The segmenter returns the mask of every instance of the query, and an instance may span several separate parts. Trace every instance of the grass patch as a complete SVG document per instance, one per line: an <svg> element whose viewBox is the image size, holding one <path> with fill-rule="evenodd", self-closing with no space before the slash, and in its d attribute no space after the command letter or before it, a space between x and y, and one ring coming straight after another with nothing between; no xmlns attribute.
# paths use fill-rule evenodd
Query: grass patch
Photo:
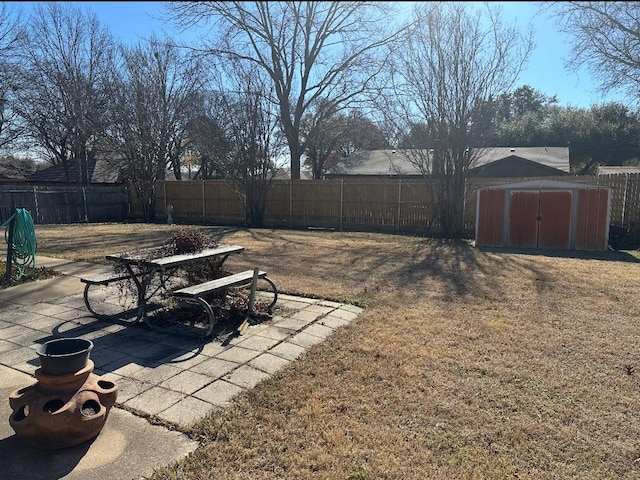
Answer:
<svg viewBox="0 0 640 480"><path fill-rule="evenodd" d="M5 260L0 260L0 275L3 275L0 279L0 289L40 280L52 278L60 274L56 271L48 267L28 267L24 270L23 275L20 276L17 268L13 266L10 277L6 278L7 265Z"/></svg>
<svg viewBox="0 0 640 480"><path fill-rule="evenodd" d="M186 459L158 470L151 479L230 479L281 478L348 479L354 475L391 480L421 478L440 479L521 478L587 479L640 478L640 424L637 420L640 397L640 305L638 301L640 266L637 252L599 252L515 251L477 249L467 243L388 234L204 227L220 243L244 245L245 251L224 263L231 272L260 267L277 283L279 291L317 297L349 299L367 307L360 317L308 351L295 362L194 426L188 433L203 445ZM178 227L166 225L96 225L36 226L41 254L105 263L104 254L163 244Z"/></svg>
<svg viewBox="0 0 640 480"><path fill-rule="evenodd" d="M371 478L364 468L360 467L357 467L353 472L349 474L347 480L371 480Z"/></svg>

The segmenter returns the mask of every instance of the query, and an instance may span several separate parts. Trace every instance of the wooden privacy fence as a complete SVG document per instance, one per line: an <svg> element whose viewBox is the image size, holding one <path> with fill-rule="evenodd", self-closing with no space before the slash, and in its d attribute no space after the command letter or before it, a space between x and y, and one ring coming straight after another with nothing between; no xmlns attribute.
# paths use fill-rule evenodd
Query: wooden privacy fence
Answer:
<svg viewBox="0 0 640 480"><path fill-rule="evenodd" d="M35 224L50 224L96 222L114 222L126 220L129 216L129 197L127 188L123 186L77 187L57 187L18 185L0 185L0 219L3 223L13 212L13 207L25 209L29 211Z"/></svg>
<svg viewBox="0 0 640 480"><path fill-rule="evenodd" d="M328 180L295 180L275 181L268 194L265 215L265 226L278 227L310 227L344 229L371 229L387 231L422 232L434 226L429 185L425 180L414 180L390 181L386 179L361 181L332 179ZM156 215L160 218L165 218L167 205L173 205L173 218L180 222L193 223L244 224L244 210L237 194L225 181L208 180L204 181L163 181L158 190Z"/></svg>
<svg viewBox="0 0 640 480"><path fill-rule="evenodd" d="M424 179L369 178L365 179L294 180L275 181L268 194L264 226L273 227L310 227L432 234L441 233L434 210L433 194L436 183ZM167 181L158 183L156 209L157 218L166 218L167 205L173 205L173 217L177 222L190 223L243 225L245 220L244 211L238 196L226 182L221 180L200 181ZM640 174L626 175L544 177L550 180L572 181L612 187L611 224L630 228L640 233ZM530 180L534 178L494 178L490 179L468 179L466 183L464 224L466 235L473 238L475 230L476 189L486 186Z"/></svg>

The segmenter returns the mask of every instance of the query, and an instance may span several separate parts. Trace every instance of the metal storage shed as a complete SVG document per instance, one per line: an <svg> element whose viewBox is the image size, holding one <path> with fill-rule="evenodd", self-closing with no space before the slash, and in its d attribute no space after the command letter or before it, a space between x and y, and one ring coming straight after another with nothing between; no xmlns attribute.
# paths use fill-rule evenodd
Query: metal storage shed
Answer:
<svg viewBox="0 0 640 480"><path fill-rule="evenodd" d="M477 194L475 242L477 246L595 250L606 250L608 246L611 194L611 187L579 183L550 180L534 180L530 181L490 186L478 189Z"/></svg>

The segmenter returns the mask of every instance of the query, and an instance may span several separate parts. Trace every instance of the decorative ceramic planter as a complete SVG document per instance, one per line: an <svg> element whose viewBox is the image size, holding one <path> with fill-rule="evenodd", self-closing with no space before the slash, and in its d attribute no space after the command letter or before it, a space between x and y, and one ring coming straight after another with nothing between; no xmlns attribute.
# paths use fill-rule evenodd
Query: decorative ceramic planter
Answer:
<svg viewBox="0 0 640 480"><path fill-rule="evenodd" d="M93 374L94 364L88 357L93 344L89 341L78 339L61 339L69 342L52 341L39 347L38 351L42 364L34 375L38 382L30 386L13 391L8 397L12 411L9 421L16 434L35 447L48 450L66 448L80 444L97 436L105 424L109 412L116 400L118 388L116 384ZM54 372L66 372L79 365L83 366L73 372L59 374Z"/></svg>

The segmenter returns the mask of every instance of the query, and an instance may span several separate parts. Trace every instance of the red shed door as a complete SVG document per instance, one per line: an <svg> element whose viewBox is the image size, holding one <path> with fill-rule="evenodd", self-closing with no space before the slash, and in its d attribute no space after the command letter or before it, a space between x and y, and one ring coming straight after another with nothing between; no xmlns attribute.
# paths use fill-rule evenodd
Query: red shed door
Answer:
<svg viewBox="0 0 640 480"><path fill-rule="evenodd" d="M539 195L539 191L510 191L508 247L518 247L533 248L537 247L538 227Z"/></svg>
<svg viewBox="0 0 640 480"><path fill-rule="evenodd" d="M576 248L587 250L606 250L608 244L607 240L609 204L609 191L604 189L580 189L576 224Z"/></svg>
<svg viewBox="0 0 640 480"><path fill-rule="evenodd" d="M540 195L540 200L538 246L540 248L545 248L568 249L570 246L571 232L571 225L572 191L542 191Z"/></svg>
<svg viewBox="0 0 640 480"><path fill-rule="evenodd" d="M505 194L505 190L494 189L480 190L478 207L477 224L476 245L481 246L503 246L504 218Z"/></svg>
<svg viewBox="0 0 640 480"><path fill-rule="evenodd" d="M509 218L509 247L537 248L569 248L571 235L571 213L572 195L571 191L542 191L531 190L527 191L512 191L510 195Z"/></svg>

